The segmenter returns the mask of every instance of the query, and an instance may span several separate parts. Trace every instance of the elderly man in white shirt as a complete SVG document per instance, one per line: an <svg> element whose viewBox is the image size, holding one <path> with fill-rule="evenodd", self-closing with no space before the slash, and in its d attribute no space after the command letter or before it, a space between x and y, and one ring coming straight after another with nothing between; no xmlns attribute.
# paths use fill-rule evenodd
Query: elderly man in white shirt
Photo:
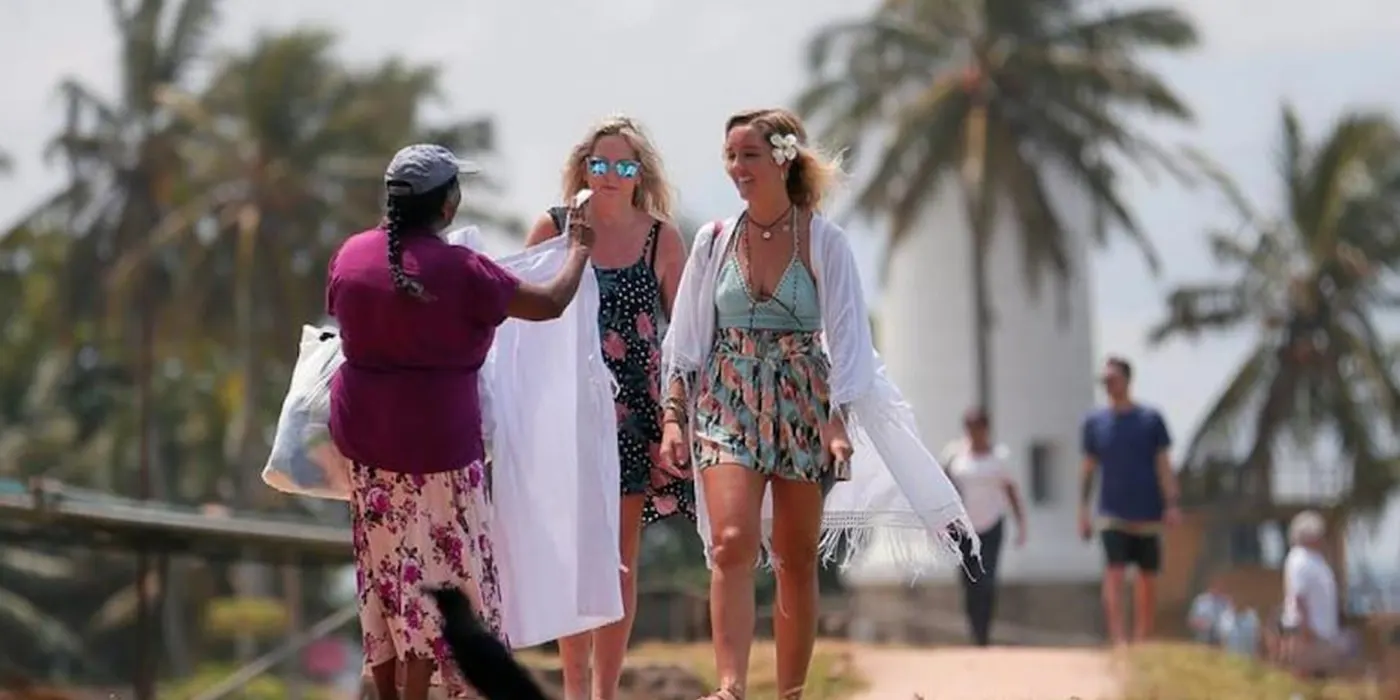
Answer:
<svg viewBox="0 0 1400 700"><path fill-rule="evenodd" d="M1285 660L1301 675L1323 675L1336 669L1342 660L1345 646L1340 624L1338 584L1333 570L1321 552L1326 534L1326 522L1318 512L1305 511L1293 517L1289 529L1290 550L1284 561L1283 574L1283 600L1280 621L1283 633L1283 652Z"/></svg>

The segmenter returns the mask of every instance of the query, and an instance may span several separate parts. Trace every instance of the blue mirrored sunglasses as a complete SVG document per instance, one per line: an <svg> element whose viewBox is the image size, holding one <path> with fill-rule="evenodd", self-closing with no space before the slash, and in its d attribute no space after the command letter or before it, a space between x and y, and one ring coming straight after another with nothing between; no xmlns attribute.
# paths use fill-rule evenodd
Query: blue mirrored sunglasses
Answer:
<svg viewBox="0 0 1400 700"><path fill-rule="evenodd" d="M627 179L633 179L639 176L641 166L638 161L630 159L624 159L613 162L598 156L591 156L586 161L589 174L595 176L603 176L607 174L610 168L620 177Z"/></svg>

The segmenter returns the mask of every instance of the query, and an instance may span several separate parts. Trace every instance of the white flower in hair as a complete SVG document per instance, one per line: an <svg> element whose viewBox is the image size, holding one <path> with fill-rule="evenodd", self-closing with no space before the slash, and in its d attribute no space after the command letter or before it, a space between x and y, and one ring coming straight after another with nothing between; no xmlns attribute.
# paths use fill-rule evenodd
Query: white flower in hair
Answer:
<svg viewBox="0 0 1400 700"><path fill-rule="evenodd" d="M786 134L772 133L769 140L773 147L773 159L779 165L795 160L798 154L798 140L796 134Z"/></svg>

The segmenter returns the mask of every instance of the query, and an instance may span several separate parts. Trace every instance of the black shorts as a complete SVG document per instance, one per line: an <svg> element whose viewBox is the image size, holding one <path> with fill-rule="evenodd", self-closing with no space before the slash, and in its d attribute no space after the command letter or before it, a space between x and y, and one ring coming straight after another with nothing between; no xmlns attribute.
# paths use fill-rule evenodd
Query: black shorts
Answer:
<svg viewBox="0 0 1400 700"><path fill-rule="evenodd" d="M1145 534L1124 532L1119 530L1108 529L1101 532L1101 541L1108 564L1112 568L1135 566L1141 573L1154 574L1160 570L1161 558L1160 537L1155 534Z"/></svg>

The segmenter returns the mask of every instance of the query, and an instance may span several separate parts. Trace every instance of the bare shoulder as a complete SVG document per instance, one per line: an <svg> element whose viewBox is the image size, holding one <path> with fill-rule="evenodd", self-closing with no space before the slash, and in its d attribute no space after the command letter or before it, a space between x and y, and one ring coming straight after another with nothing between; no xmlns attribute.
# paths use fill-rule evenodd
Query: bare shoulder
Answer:
<svg viewBox="0 0 1400 700"><path fill-rule="evenodd" d="M658 233L657 244L657 256L660 261L666 261L683 260L685 256L685 244L681 233L674 223L667 221L663 221Z"/></svg>
<svg viewBox="0 0 1400 700"><path fill-rule="evenodd" d="M560 231L558 230L552 217L547 212L540 215L535 221L527 235L526 242L527 247L549 240L560 235Z"/></svg>

